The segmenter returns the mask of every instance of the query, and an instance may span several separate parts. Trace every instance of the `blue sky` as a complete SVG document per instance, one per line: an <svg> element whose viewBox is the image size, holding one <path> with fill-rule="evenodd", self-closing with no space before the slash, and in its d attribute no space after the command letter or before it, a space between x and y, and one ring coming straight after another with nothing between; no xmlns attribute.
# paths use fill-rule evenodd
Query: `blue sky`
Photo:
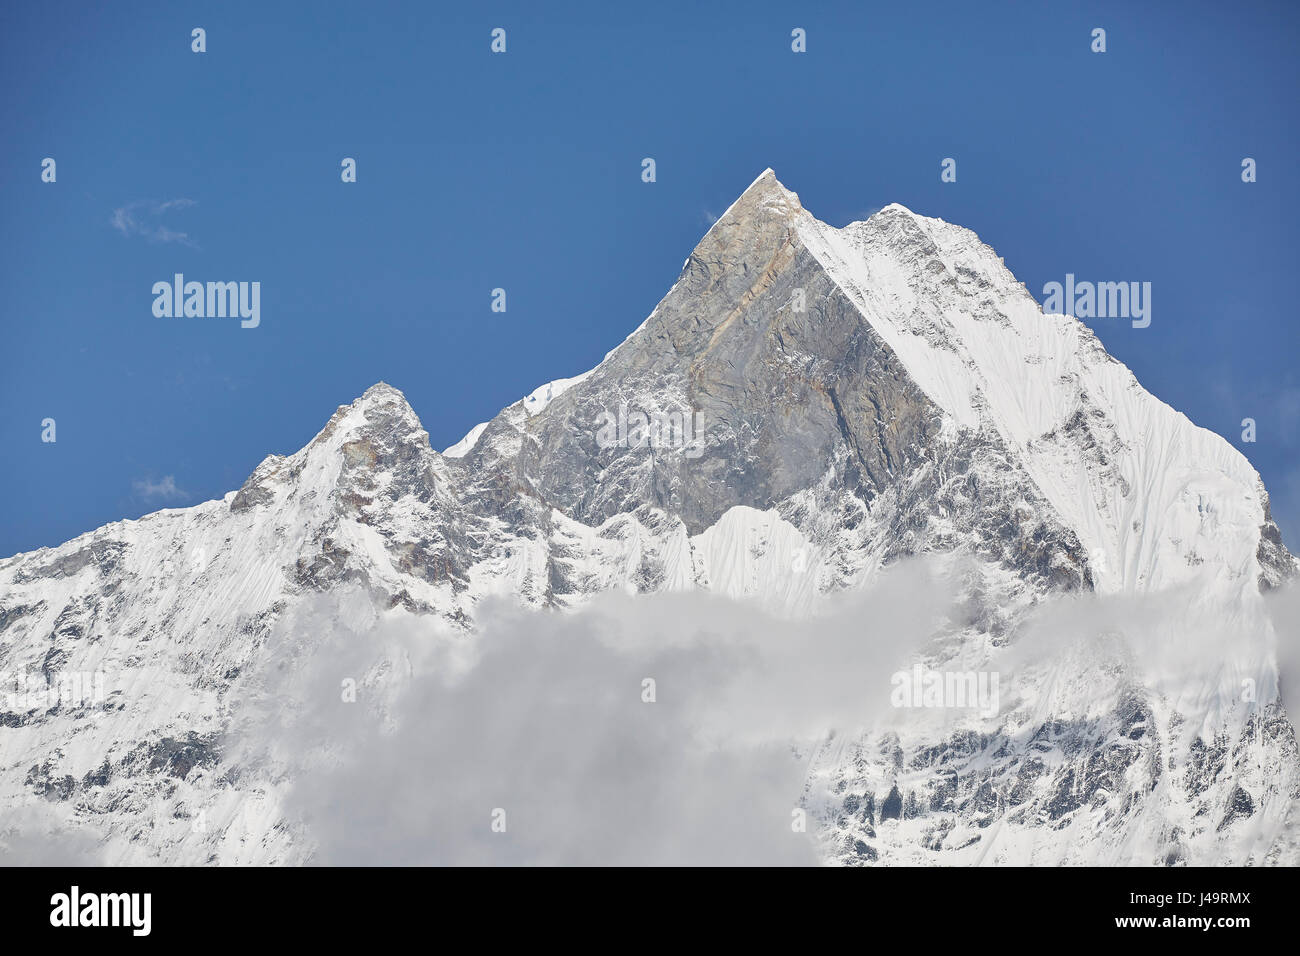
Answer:
<svg viewBox="0 0 1300 956"><path fill-rule="evenodd" d="M1034 292L1066 275L1153 283L1153 324L1142 330L1114 318L1089 321L1102 341L1157 396L1235 443L1262 473L1290 548L1300 543L1300 383L1293 287L1300 251L1297 119L1299 6L1292 3L1001 4L731 3L574 4L258 3L5 4L0 12L0 398L7 467L0 471L0 556L58 543L110 521L219 496L237 487L266 454L297 451L339 406L382 379L404 390L438 448L545 381L587 370L648 315L712 220L767 165L821 219L841 226L892 201L975 229ZM261 281L261 326L242 330L237 319L155 319L151 286L179 271L191 279ZM358 182L340 183L342 157L358 160ZM942 158L958 159L958 182L940 183ZM488 51L493 27L507 29L507 53ZM1241 159L1257 159L1258 183L1241 182ZM807 54L790 52L792 28L807 30ZM1107 53L1090 52L1092 28L1107 29ZM57 183L40 182L42 158L57 160ZM1241 442L1242 418L1257 420L1258 442ZM207 52L191 52L191 28L206 29ZM656 159L657 183L641 182L641 159ZM507 289L507 313L490 311L494 287ZM45 417L57 420L57 443L40 442Z"/></svg>

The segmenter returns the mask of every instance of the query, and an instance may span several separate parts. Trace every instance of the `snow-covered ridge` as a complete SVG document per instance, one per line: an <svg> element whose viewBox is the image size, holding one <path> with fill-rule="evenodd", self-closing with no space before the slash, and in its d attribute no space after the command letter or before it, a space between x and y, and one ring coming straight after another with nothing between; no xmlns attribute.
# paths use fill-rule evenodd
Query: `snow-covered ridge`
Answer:
<svg viewBox="0 0 1300 956"><path fill-rule="evenodd" d="M488 426L490 422L483 422L476 425L460 440L442 452L444 457L453 458L461 458L471 450L477 442L482 433Z"/></svg>
<svg viewBox="0 0 1300 956"><path fill-rule="evenodd" d="M1129 370L1106 352L1088 327L1073 317L1047 315L990 248L971 231L891 204L868 220L837 230L805 214L797 219L798 236L901 359L912 377L961 429L991 427L1021 456L1038 486L1079 535L1093 558L1095 584L1105 590L1156 589L1184 581L1189 565L1214 564L1204 576L1251 588L1260 570L1255 559L1259 531L1266 523L1266 500L1259 475L1244 456L1221 436L1198 426L1143 389ZM1107 451L1104 470L1081 449L1083 431ZM927 283L918 270L942 266L943 282Z"/></svg>

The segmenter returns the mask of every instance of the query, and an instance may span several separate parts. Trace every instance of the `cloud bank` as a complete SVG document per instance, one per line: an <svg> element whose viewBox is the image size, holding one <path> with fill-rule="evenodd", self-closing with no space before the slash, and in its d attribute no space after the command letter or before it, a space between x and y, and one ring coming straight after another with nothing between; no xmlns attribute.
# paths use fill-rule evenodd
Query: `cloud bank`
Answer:
<svg viewBox="0 0 1300 956"><path fill-rule="evenodd" d="M927 573L919 567L889 575L889 583L837 608L814 625L774 619L755 607L704 594L605 596L577 613L526 612L503 603L484 605L474 636L434 634L426 621L381 614L360 594L323 598L293 616L273 639L263 693L250 700L238 718L241 761L272 766L293 780L285 808L316 843L315 862L330 864L723 864L812 865L818 860L810 835L794 827L810 751L829 727L861 729L888 709L889 675L930 629L941 602ZM358 681L356 703L343 702L347 680Z"/></svg>

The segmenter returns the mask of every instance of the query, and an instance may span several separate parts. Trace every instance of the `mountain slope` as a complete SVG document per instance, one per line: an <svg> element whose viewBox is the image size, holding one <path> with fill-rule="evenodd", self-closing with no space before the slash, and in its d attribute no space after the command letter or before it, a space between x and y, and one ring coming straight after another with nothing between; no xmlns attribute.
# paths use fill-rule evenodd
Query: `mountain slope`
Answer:
<svg viewBox="0 0 1300 956"><path fill-rule="evenodd" d="M1194 595L1195 619L1164 622L1135 637L1144 648L1160 644L1162 629L1209 618L1250 644L1231 665L1172 683L1121 660L1122 679L1095 676L1115 662L1113 650L1021 665L1011 702L991 719L962 714L955 725L917 722L833 736L816 750L805 795L829 859L992 863L1000 860L1085 861L1259 860L1282 853L1297 779L1294 733L1276 701L1276 663L1250 641L1272 634L1260 596L1295 574L1257 473L1233 447L1149 395L1079 321L1046 314L973 232L893 206L840 230L819 222L766 170L712 226L650 317L592 371L543 385L439 454L400 392L382 383L336 413L311 443L290 457L270 456L225 499L112 524L61 546L0 561L0 671L54 681L69 671L111 675L106 707L9 706L1 716L0 805L18 810L38 801L100 842L112 861L294 862L310 848L281 824L276 781L247 769L237 775L222 747L231 714L276 625L314 595L356 588L391 613L417 615L440 633L470 632L479 603L497 594L536 608L577 608L598 592L709 590L803 620L832 595L861 588L888 564L926 554L961 576L967 613L946 626L923 656L930 668L993 669L1032 632L1035 609L1064 595ZM1260 683L1260 700L1239 707L1233 682L1246 673ZM1247 846L1233 834L1238 817L1269 835ZM1259 756L1249 774L1227 755L1247 745ZM196 806L221 821L212 831L192 826ZM627 427L641 414L664 428Z"/></svg>

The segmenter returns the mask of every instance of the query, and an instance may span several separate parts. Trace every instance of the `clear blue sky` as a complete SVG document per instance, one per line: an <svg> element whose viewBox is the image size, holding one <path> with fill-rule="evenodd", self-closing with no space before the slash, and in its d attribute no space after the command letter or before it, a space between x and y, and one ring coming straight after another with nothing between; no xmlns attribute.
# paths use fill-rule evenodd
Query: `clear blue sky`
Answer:
<svg viewBox="0 0 1300 956"><path fill-rule="evenodd" d="M1294 290L1300 253L1297 118L1300 5L1293 3L498 3L13 3L0 6L0 431L7 466L0 471L0 555L56 544L109 521L219 496L239 485L264 455L301 448L339 406L381 379L403 389L439 448L543 382L587 370L646 317L710 223L766 165L820 218L840 226L892 201L975 229L1035 293L1063 276L1153 282L1153 325L1140 331L1112 318L1090 321L1104 343L1156 395L1239 446L1263 474L1289 546L1300 544L1300 391ZM178 271L192 279L261 281L261 327L243 330L235 319L155 319L151 286ZM958 183L940 183L941 158L958 159ZM357 158L358 183L340 183L342 157ZM490 30L507 29L507 54L490 54ZM1240 420L1257 419L1258 443L1242 444ZM1244 156L1258 160L1258 183L1240 182ZM1090 52L1091 28L1107 29L1107 53ZM640 160L655 157L659 181L642 184ZM808 53L790 52L792 28L807 30ZM57 159L57 183L40 182L41 159ZM508 312L490 311L492 288L507 288ZM206 28L207 53L191 53L190 30ZM57 419L57 443L40 442L43 418Z"/></svg>

